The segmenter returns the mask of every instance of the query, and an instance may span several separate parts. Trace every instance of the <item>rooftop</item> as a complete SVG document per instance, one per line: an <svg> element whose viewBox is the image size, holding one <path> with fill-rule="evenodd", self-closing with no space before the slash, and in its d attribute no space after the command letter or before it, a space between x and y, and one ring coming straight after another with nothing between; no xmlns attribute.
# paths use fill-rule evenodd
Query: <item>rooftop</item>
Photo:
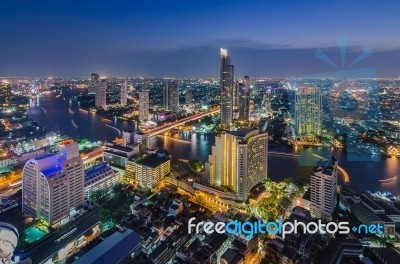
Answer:
<svg viewBox="0 0 400 264"><path fill-rule="evenodd" d="M169 158L164 157L160 157L156 154L151 154L135 162L138 164L146 167L155 168L166 162L170 160Z"/></svg>
<svg viewBox="0 0 400 264"><path fill-rule="evenodd" d="M75 262L76 264L85 263L101 264L106 263L118 263L125 257L129 254L142 243L143 239L135 232L132 230L128 229L123 232L118 231L113 234L98 245L92 249L80 258Z"/></svg>

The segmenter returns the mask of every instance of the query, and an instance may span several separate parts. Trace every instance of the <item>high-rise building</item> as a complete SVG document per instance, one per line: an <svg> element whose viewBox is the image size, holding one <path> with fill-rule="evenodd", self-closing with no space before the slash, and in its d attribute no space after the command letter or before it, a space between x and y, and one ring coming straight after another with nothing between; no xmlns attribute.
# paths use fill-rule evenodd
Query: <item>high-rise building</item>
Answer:
<svg viewBox="0 0 400 264"><path fill-rule="evenodd" d="M22 212L34 218L41 218L48 222L51 226L55 226L61 223L62 219L69 219L72 210L84 202L84 167L82 159L79 154L78 144L75 142L64 145L61 152L46 155L28 160L25 165L23 170L22 191Z"/></svg>
<svg viewBox="0 0 400 264"><path fill-rule="evenodd" d="M107 82L104 79L97 84L95 94L95 105L97 108L101 108L105 109L107 108L106 97Z"/></svg>
<svg viewBox="0 0 400 264"><path fill-rule="evenodd" d="M250 101L250 89L249 82L245 80L240 86L239 94L238 99L239 97L239 120L244 121L245 121L249 120L249 116L250 110L249 111ZM248 79L248 76L244 76L247 77Z"/></svg>
<svg viewBox="0 0 400 264"><path fill-rule="evenodd" d="M10 103L11 95L11 85L6 83L0 83L0 106L3 105L8 105Z"/></svg>
<svg viewBox="0 0 400 264"><path fill-rule="evenodd" d="M185 103L188 104L192 104L192 91L187 91L185 95Z"/></svg>
<svg viewBox="0 0 400 264"><path fill-rule="evenodd" d="M317 87L299 87L295 94L295 131L297 136L313 136L321 134L321 123L322 107L321 109L322 95Z"/></svg>
<svg viewBox="0 0 400 264"><path fill-rule="evenodd" d="M126 106L127 104L127 86L126 82L123 82L122 84L121 82L120 98L120 103L122 106Z"/></svg>
<svg viewBox="0 0 400 264"><path fill-rule="evenodd" d="M311 175L311 182L310 191L311 205L310 207L312 216L328 221L332 220L332 215L335 209L337 202L337 183L338 165L338 161L334 158L332 158L332 165L322 167Z"/></svg>
<svg viewBox="0 0 400 264"><path fill-rule="evenodd" d="M226 49L221 48L220 51L221 62L220 69L220 87L221 91L220 110L221 124L226 127L228 127L232 124L233 114L233 101L234 79L234 67L230 63L230 58Z"/></svg>
<svg viewBox="0 0 400 264"><path fill-rule="evenodd" d="M91 75L91 81L88 89L88 93L92 94L96 94L95 93L99 84L100 78L99 74L93 73Z"/></svg>
<svg viewBox="0 0 400 264"><path fill-rule="evenodd" d="M178 83L175 81L171 81L169 80L164 83L163 92L163 107L168 111L170 111L178 113L179 111L179 94Z"/></svg>
<svg viewBox="0 0 400 264"><path fill-rule="evenodd" d="M257 130L249 129L241 129L239 130L226 132L216 136L216 141L214 146L212 146L212 152L207 163L205 165L205 173L208 177L210 184L218 186L225 186L232 190L241 201L246 201L248 197L248 192L258 183L267 178L268 136L266 133L261 133Z"/></svg>
<svg viewBox="0 0 400 264"><path fill-rule="evenodd" d="M147 91L141 91L143 92L139 92L139 120L148 120L149 116L149 92Z"/></svg>
<svg viewBox="0 0 400 264"><path fill-rule="evenodd" d="M271 88L267 88L265 93L264 96L263 101L264 115L269 116L267 117L272 117L272 90Z"/></svg>

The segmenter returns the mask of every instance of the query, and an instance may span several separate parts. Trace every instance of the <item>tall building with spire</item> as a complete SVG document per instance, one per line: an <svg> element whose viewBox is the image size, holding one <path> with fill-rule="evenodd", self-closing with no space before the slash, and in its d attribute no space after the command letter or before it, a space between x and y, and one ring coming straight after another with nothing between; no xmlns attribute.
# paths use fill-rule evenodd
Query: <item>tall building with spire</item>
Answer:
<svg viewBox="0 0 400 264"><path fill-rule="evenodd" d="M84 167L82 159L79 154L78 144L74 142L64 145L61 152L46 155L28 160L23 168L22 185L22 212L34 218L42 218L52 226L60 224L63 219L69 218L72 210L84 202Z"/></svg>
<svg viewBox="0 0 400 264"><path fill-rule="evenodd" d="M259 130L247 129L238 129L240 130L225 132L215 137L216 141L208 160L205 165L205 178L209 178L209 183L216 186L222 186L227 187L236 195L238 200L247 201L249 191L258 183L267 179L268 155L268 135L265 133L260 133Z"/></svg>
<svg viewBox="0 0 400 264"><path fill-rule="evenodd" d="M322 101L322 96L319 89L316 87L310 86L305 87L299 87L295 94L295 131L297 136L315 136L321 134L321 121L322 109L321 105Z"/></svg>
<svg viewBox="0 0 400 264"><path fill-rule="evenodd" d="M220 111L221 123L224 127L228 127L232 124L233 116L233 111L234 75L234 66L230 62L230 58L226 49L220 48L220 57L221 61L220 70L220 86L221 92L220 107Z"/></svg>
<svg viewBox="0 0 400 264"><path fill-rule="evenodd" d="M164 83L163 92L163 106L165 110L175 112L179 112L179 90L177 81L171 80L169 80Z"/></svg>

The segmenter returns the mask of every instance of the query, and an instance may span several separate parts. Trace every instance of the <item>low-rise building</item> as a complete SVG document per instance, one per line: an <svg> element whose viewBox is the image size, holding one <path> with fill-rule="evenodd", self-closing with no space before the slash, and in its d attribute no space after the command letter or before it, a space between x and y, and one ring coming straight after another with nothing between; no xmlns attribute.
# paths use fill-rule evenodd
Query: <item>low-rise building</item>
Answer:
<svg viewBox="0 0 400 264"><path fill-rule="evenodd" d="M95 192L94 191L103 189L111 191L112 187L119 182L119 171L114 171L108 163L102 163L85 170L85 180L84 184L85 188L85 198L89 198L91 193Z"/></svg>

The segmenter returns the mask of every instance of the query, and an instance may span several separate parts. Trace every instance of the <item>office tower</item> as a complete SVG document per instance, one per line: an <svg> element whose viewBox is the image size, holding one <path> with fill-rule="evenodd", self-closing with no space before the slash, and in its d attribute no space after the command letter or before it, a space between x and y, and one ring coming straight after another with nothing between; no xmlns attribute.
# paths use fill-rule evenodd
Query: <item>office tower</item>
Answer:
<svg viewBox="0 0 400 264"><path fill-rule="evenodd" d="M93 73L91 75L91 81L88 89L88 93L92 94L96 94L95 93L99 84L100 78L99 74Z"/></svg>
<svg viewBox="0 0 400 264"><path fill-rule="evenodd" d="M250 86L250 80L249 76L244 76L243 83L246 87L246 85L249 86Z"/></svg>
<svg viewBox="0 0 400 264"><path fill-rule="evenodd" d="M321 114L322 110L321 105L322 97L320 92L317 87L299 87L295 94L295 130L297 136L302 136L321 135Z"/></svg>
<svg viewBox="0 0 400 264"><path fill-rule="evenodd" d="M97 108L101 108L105 109L107 108L106 99L106 92L107 84L105 80L102 80L97 84L95 94L95 105Z"/></svg>
<svg viewBox="0 0 400 264"><path fill-rule="evenodd" d="M185 103L188 104L192 104L192 93L191 91L187 91L185 95Z"/></svg>
<svg viewBox="0 0 400 264"><path fill-rule="evenodd" d="M233 110L237 110L239 108L240 102L241 91L243 87L243 85L242 81L236 81L235 84L233 92ZM235 116L234 118L236 118Z"/></svg>
<svg viewBox="0 0 400 264"><path fill-rule="evenodd" d="M226 132L216 136L216 141L214 146L212 146L212 152L205 167L205 172L208 176L210 183L217 186L225 186L232 190L236 194L237 198L243 201L247 200L250 189L263 180L267 179L267 173L268 135L265 133L261 133L257 130L249 129L241 129L239 130Z"/></svg>
<svg viewBox="0 0 400 264"><path fill-rule="evenodd" d="M125 82L121 83L120 97L121 101L120 103L122 106L126 106L127 104L127 86L126 82Z"/></svg>
<svg viewBox="0 0 400 264"><path fill-rule="evenodd" d="M169 80L164 83L163 94L163 106L165 110L174 112L178 113L179 111L179 95L178 82Z"/></svg>
<svg viewBox="0 0 400 264"><path fill-rule="evenodd" d="M335 209L337 201L337 182L338 166L338 162L333 156L332 161L332 165L322 167L311 175L311 183L310 190L311 206L310 206L312 216L328 221L332 220L332 215Z"/></svg>
<svg viewBox="0 0 400 264"><path fill-rule="evenodd" d="M75 142L63 145L61 153L55 153L46 155L28 160L23 168L22 191L22 212L34 218L42 218L52 226L60 224L63 219L69 219L71 210L84 203L84 167L82 159L79 154L78 144Z"/></svg>
<svg viewBox="0 0 400 264"><path fill-rule="evenodd" d="M8 105L10 103L11 95L11 85L6 83L0 83L0 106L3 105Z"/></svg>
<svg viewBox="0 0 400 264"><path fill-rule="evenodd" d="M147 91L141 91L143 92L139 92L139 120L148 120L149 116L149 92Z"/></svg>
<svg viewBox="0 0 400 264"><path fill-rule="evenodd" d="M249 115L250 109L249 111L250 99L250 86L244 82L240 85L239 96L239 120L244 121L248 121L249 119Z"/></svg>
<svg viewBox="0 0 400 264"><path fill-rule="evenodd" d="M263 102L264 114L269 117L272 117L272 92L271 88L267 88L265 93L264 95Z"/></svg>
<svg viewBox="0 0 400 264"><path fill-rule="evenodd" d="M132 144L133 144L134 140L134 132L131 130L127 131L129 130L122 130L122 134L123 146L128 146Z"/></svg>
<svg viewBox="0 0 400 264"><path fill-rule="evenodd" d="M233 100L234 78L234 67L230 63L230 58L226 49L221 48L220 51L221 60L220 71L220 86L221 92L220 111L221 123L224 127L228 127L231 125L233 117Z"/></svg>

